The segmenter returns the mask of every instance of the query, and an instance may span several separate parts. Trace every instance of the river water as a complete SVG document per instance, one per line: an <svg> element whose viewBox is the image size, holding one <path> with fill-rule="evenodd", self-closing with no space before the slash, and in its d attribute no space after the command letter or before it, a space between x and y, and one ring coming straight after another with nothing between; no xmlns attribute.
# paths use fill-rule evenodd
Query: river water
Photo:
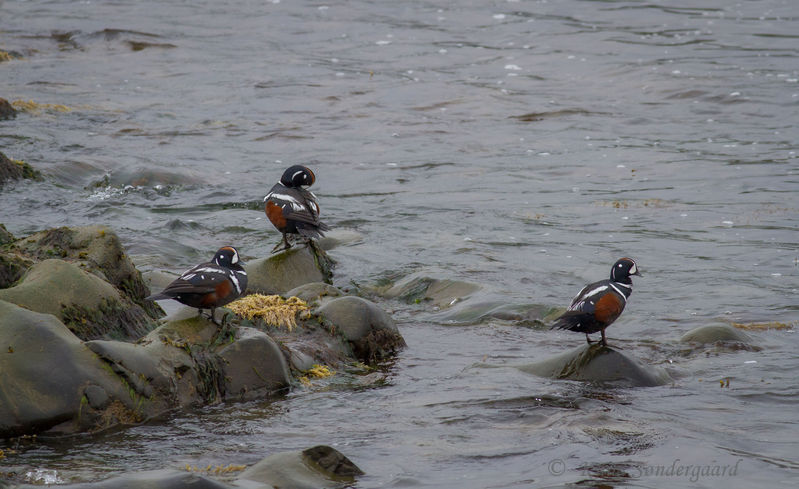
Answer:
<svg viewBox="0 0 799 489"><path fill-rule="evenodd" d="M679 345L679 336L697 326L722 322L798 322L799 274L797 230L799 167L799 11L793 0L675 2L550 0L546 1L161 1L0 1L0 49L22 56L0 64L0 97L68 106L69 113L46 107L0 123L0 150L43 171L45 181L10 184L0 191L0 221L17 236L60 225L107 224L117 231L140 270L184 270L224 244L235 244L246 258L265 256L280 238L262 214L261 198L290 163L314 168L323 219L334 228L356 231L363 239L334 250L337 286L368 285L416 272L480 284L482 299L564 307L584 284L607 277L610 265L622 255L635 258L643 272L624 314L608 331L609 340L628 354L674 373L675 383L655 388L625 389L537 378L511 367L581 346L584 336L495 319L452 325L431 305L378 301L393 313L409 347L381 371L386 380L366 389L323 382L273 402L218 405L87 438L6 442L0 470L50 482L91 481L134 470L252 463L271 453L323 443L337 447L366 472L355 487L421 488L612 487L797 487L798 469L799 339L792 328L750 332L760 348L739 350Z"/></svg>

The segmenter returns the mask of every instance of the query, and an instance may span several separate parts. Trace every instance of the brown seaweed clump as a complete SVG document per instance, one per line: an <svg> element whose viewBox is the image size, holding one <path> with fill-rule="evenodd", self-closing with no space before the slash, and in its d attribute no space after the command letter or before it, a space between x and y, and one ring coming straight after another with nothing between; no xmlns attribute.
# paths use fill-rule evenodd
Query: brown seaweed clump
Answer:
<svg viewBox="0 0 799 489"><path fill-rule="evenodd" d="M17 111L28 112L36 114L46 111L61 112L72 112L71 108L64 105L58 104L37 103L32 100L16 100L10 103Z"/></svg>
<svg viewBox="0 0 799 489"><path fill-rule="evenodd" d="M278 295L250 294L225 306L241 317L251 320L258 318L270 325L277 327L281 326L285 327L290 331L297 326L296 319L298 313L309 314L310 310L306 302L296 297L285 299Z"/></svg>

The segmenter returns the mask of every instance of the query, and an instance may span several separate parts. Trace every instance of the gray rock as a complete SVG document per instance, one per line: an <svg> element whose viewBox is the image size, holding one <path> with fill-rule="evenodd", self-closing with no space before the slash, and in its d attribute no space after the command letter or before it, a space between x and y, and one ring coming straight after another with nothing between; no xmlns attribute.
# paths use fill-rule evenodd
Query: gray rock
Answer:
<svg viewBox="0 0 799 489"><path fill-rule="evenodd" d="M333 485L348 485L354 482L356 476L364 473L346 457L335 449L327 446L317 446L303 451L280 453L267 457L242 473L238 480L239 484L244 480L267 484L277 488L306 489L316 489Z"/></svg>
<svg viewBox="0 0 799 489"><path fill-rule="evenodd" d="M706 344L720 342L732 342L741 343L745 345L750 345L754 343L753 339L747 334L731 326L723 324L711 325L698 327L684 334L680 339L680 343L693 343Z"/></svg>
<svg viewBox="0 0 799 489"><path fill-rule="evenodd" d="M302 245L297 245L289 249L264 258L249 261L244 265L248 275L248 292L252 293L275 294L283 295L288 291L305 284L317 282L325 282L330 283L332 275L331 269L332 262L323 251Z"/></svg>
<svg viewBox="0 0 799 489"><path fill-rule="evenodd" d="M102 409L108 406L110 399L107 392L102 387L95 385L89 385L84 390L84 395L87 399L90 406L95 409Z"/></svg>
<svg viewBox="0 0 799 489"><path fill-rule="evenodd" d="M137 305L131 304L110 284L70 263L55 259L47 259L33 266L20 283L13 287L0 290L0 300L11 302L31 310L56 316L65 324L81 339L110 338L137 339L149 331L154 324L143 309Z"/></svg>
<svg viewBox="0 0 799 489"><path fill-rule="evenodd" d="M356 356L363 361L371 363L391 355L406 345L393 320L386 312L373 303L362 298L351 296L346 296L333 299L324 304L316 311L329 326L332 331L342 334L345 339L349 341Z"/></svg>
<svg viewBox="0 0 799 489"><path fill-rule="evenodd" d="M86 346L104 360L109 363L116 374L121 376L138 392L147 397L151 397L154 393L154 389L162 393L169 392L171 385L171 378L163 372L159 366L163 358L144 346L117 341L109 341L97 340L88 342Z"/></svg>
<svg viewBox="0 0 799 489"><path fill-rule="evenodd" d="M397 326L391 317L382 309L375 304L362 298L353 296L345 296L328 301L316 311L335 326L337 332L341 332L348 341L357 341L362 339L372 332L378 330L386 330L398 332Z"/></svg>
<svg viewBox="0 0 799 489"><path fill-rule="evenodd" d="M285 297L297 297L308 303L310 303L323 297L338 297L344 295L342 291L333 286L323 282L313 282L294 288L282 295Z"/></svg>
<svg viewBox="0 0 799 489"><path fill-rule="evenodd" d="M247 400L265 397L289 386L291 378L286 361L279 347L272 338L262 332L252 328L240 327L237 331L237 336L234 342L220 350L219 354L224 361L225 387L225 399Z"/></svg>
<svg viewBox="0 0 799 489"><path fill-rule="evenodd" d="M121 401L116 408L128 410L128 415L135 418L135 407L120 379L106 369L96 355L83 345L80 340L52 315L33 312L4 301L0 301L0 398L0 437L14 436L53 429L57 432L73 432L77 430L96 428L102 413L93 414L82 408L84 391L87 385L98 386L112 397Z"/></svg>
<svg viewBox="0 0 799 489"><path fill-rule="evenodd" d="M604 383L628 387L647 387L667 384L672 380L666 371L660 368L643 364L621 352L610 347L596 344L586 345L539 362L518 366L519 370L539 376L551 378Z"/></svg>

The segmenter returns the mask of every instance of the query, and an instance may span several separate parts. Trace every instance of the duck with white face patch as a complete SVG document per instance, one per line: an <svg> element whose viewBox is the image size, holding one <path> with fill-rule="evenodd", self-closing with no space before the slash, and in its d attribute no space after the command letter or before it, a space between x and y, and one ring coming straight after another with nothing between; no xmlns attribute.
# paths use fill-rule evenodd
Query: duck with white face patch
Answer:
<svg viewBox="0 0 799 489"><path fill-rule="evenodd" d="M301 236L307 240L322 237L329 227L320 221L319 216L320 210L316 196L306 188L315 183L315 175L309 168L299 165L294 165L285 170L279 182L275 184L264 198L265 212L269 220L282 234L282 240L272 251L286 250L292 246L288 239L289 234Z"/></svg>
<svg viewBox="0 0 799 489"><path fill-rule="evenodd" d="M172 299L189 306L197 308L202 315L202 309L209 309L211 321L215 321L214 314L215 308L228 304L245 293L247 286L247 274L243 267L236 248L229 246L224 246L217 251L212 261L202 263L186 271L178 278L169 284L162 292L149 296L145 300L153 300Z"/></svg>
<svg viewBox="0 0 799 489"><path fill-rule="evenodd" d="M640 275L637 265L631 258L621 258L612 267L609 279L596 282L585 286L572 301L566 312L555 320L551 329L564 329L572 331L585 333L588 344L593 343L588 334L601 332L601 344L606 345L605 329L620 316L632 291L632 275Z"/></svg>

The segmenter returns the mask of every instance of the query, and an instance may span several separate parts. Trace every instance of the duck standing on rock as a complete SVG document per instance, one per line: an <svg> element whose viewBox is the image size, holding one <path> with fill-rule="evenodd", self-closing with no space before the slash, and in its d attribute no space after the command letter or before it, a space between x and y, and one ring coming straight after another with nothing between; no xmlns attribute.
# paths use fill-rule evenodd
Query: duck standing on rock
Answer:
<svg viewBox="0 0 799 489"><path fill-rule="evenodd" d="M247 283L247 275L241 264L237 250L231 246L224 246L217 251L212 261L200 264L186 271L178 278L169 284L162 292L149 296L145 300L153 300L172 299L191 307L198 308L200 315L203 309L210 309L210 319L215 322L214 313L216 308L228 304L242 295L246 291Z"/></svg>
<svg viewBox="0 0 799 489"><path fill-rule="evenodd" d="M587 335L601 331L600 345L606 345L605 329L620 316L632 291L632 275L640 275L635 261L629 258L621 258L612 267L609 279L596 282L585 286L572 301L566 312L555 320L551 329L566 329L572 331L585 333L589 344L593 343Z"/></svg>
<svg viewBox="0 0 799 489"><path fill-rule="evenodd" d="M315 181L315 175L309 168L299 165L294 165L285 170L279 182L275 184L264 198L266 215L273 225L282 233L283 239L272 251L279 251L282 244L284 251L292 246L288 239L287 234L297 234L309 240L321 237L330 228L319 220L319 206L315 195L306 188L311 186Z"/></svg>

